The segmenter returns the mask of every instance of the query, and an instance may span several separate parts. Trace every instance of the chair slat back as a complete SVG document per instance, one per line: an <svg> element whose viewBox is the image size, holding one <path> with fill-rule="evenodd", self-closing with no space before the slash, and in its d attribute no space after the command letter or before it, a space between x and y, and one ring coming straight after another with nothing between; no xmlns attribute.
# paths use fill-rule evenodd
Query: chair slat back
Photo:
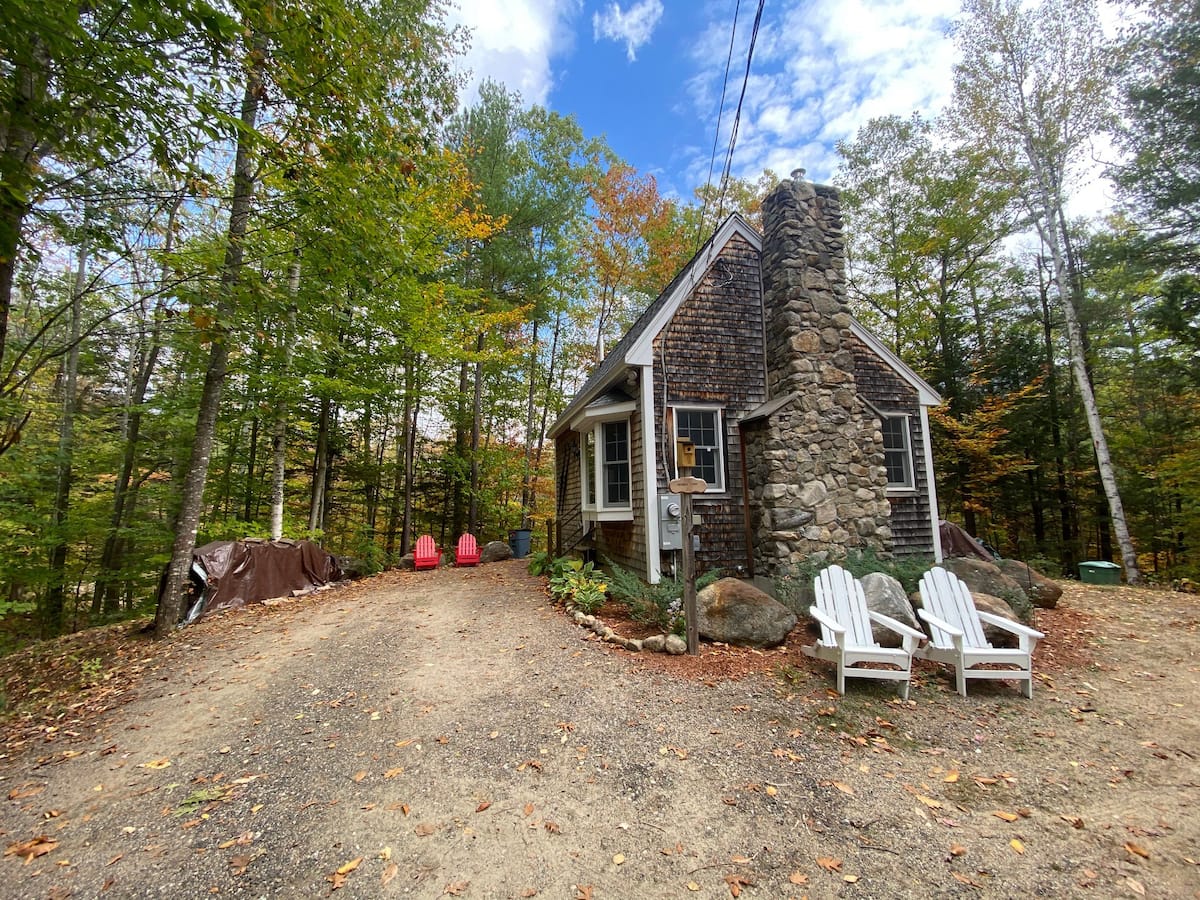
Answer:
<svg viewBox="0 0 1200 900"><path fill-rule="evenodd" d="M818 609L830 616L847 630L847 642L853 646L875 646L862 583L840 565L834 564L821 571L814 580L814 590ZM834 643L834 636L822 625L822 643Z"/></svg>
<svg viewBox="0 0 1200 900"><path fill-rule="evenodd" d="M477 553L478 549L476 539L473 534L465 533L460 538L458 543L457 554L466 557L472 557Z"/></svg>
<svg viewBox="0 0 1200 900"><path fill-rule="evenodd" d="M930 613L961 630L964 635L964 645L969 648L986 648L991 646L987 640L972 597L966 585L957 575L940 567L934 567L923 575L919 587L923 604ZM953 646L950 635L930 624L931 638L935 646L946 648Z"/></svg>

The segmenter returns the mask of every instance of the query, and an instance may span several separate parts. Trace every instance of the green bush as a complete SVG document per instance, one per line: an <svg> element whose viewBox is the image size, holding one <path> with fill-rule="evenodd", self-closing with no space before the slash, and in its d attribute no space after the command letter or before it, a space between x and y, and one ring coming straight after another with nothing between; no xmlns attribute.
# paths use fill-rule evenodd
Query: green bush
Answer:
<svg viewBox="0 0 1200 900"><path fill-rule="evenodd" d="M550 563L548 571L550 575L549 584L550 591L556 602L571 602L584 612L591 613L600 608L606 599L607 581L602 573L596 570L594 564L576 559L560 558Z"/></svg>
<svg viewBox="0 0 1200 900"><path fill-rule="evenodd" d="M682 597L684 586L682 581L664 578L656 585L650 585L633 573L607 559L606 565L610 571L609 591L613 599L625 605L634 620L680 634L685 626ZM713 570L700 575L696 580L696 590L701 590L718 579L720 572Z"/></svg>
<svg viewBox="0 0 1200 900"><path fill-rule="evenodd" d="M826 554L815 554L792 568L787 574L776 579L776 591L778 599L794 613L803 618L814 599L812 589L813 581L822 570L835 563L839 564L858 579L875 571L890 575L901 584L906 594L911 595L918 590L920 578L934 564L931 558L919 555L892 557L882 557L872 547L861 550L852 550L843 558L836 558Z"/></svg>

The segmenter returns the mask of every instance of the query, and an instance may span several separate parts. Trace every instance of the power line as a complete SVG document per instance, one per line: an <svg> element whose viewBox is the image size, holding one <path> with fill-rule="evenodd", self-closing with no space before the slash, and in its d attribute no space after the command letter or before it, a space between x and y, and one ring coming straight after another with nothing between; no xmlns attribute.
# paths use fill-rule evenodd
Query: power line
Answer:
<svg viewBox="0 0 1200 900"><path fill-rule="evenodd" d="M729 47L723 80L721 95L718 110L718 114L710 160L710 165L707 178L704 200L697 228L695 243L698 245L703 234L705 221L711 190L713 169L715 165L715 161L727 87L736 35L737 25L740 9L740 0L736 1Z"/></svg>
<svg viewBox="0 0 1200 900"><path fill-rule="evenodd" d="M747 58L742 87L731 131L727 155L722 177L718 208L718 220L723 214L723 206L731 169L733 154L738 134L743 104L747 88L753 55L761 21L765 0L759 0L756 14L752 28L747 54Z"/></svg>

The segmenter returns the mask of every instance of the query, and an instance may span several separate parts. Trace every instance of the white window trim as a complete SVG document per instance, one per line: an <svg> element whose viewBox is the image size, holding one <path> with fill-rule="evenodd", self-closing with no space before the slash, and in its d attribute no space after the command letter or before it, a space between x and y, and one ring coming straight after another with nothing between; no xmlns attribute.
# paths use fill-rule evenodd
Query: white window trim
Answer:
<svg viewBox="0 0 1200 900"><path fill-rule="evenodd" d="M631 413L635 405L631 403L621 403L586 411L573 422L573 427L580 435L580 475L581 505L584 521L631 521L633 517L633 461ZM619 505L608 505L604 501L605 446L603 428L605 424L622 421L626 424L626 446L628 455L625 461L629 471L630 498L628 503ZM587 462L585 456L588 437L592 440L592 501L588 503Z"/></svg>
<svg viewBox="0 0 1200 900"><path fill-rule="evenodd" d="M704 494L727 494L727 460L725 434L725 421L724 408L720 406L688 403L671 403L673 429L676 440L671 450L674 470L678 475L678 411L701 412L711 412L716 414L717 470L721 481L719 485L709 485Z"/></svg>
<svg viewBox="0 0 1200 900"><path fill-rule="evenodd" d="M898 484L888 483L887 490L888 495L905 496L917 493L917 482L915 464L912 445L911 414L906 412L893 412L877 410L881 420L881 434L883 420L902 420L902 432L904 439L904 446L903 450L906 462L905 468L908 479L908 484ZM888 451L885 448L885 458Z"/></svg>

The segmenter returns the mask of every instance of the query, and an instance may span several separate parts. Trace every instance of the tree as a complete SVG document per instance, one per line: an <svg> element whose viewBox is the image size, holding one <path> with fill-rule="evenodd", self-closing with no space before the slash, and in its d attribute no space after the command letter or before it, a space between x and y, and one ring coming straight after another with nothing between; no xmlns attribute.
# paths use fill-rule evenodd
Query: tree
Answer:
<svg viewBox="0 0 1200 900"><path fill-rule="evenodd" d="M1034 8L1026 8L1017 0L965 0L966 15L955 36L964 57L956 67L951 121L961 138L975 140L999 172L1003 173L1021 200L1042 241L1049 248L1057 292L1068 337L1073 375L1085 410L1098 470L1129 583L1140 582L1136 553L1130 537L1112 460L1089 372L1079 314L1082 286L1070 243L1066 208L1073 177L1092 139L1111 124L1105 52L1094 0L1045 0Z"/></svg>

